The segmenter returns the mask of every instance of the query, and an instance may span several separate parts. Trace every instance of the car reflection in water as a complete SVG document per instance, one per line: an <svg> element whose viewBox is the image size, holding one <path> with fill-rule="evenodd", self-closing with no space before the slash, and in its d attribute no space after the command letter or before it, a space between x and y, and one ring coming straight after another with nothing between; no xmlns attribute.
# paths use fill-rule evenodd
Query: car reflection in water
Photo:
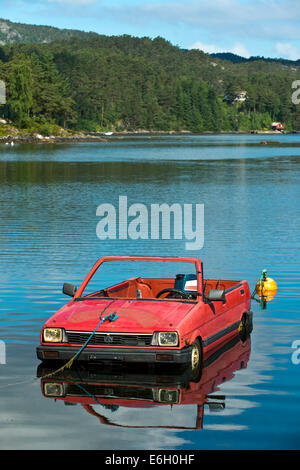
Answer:
<svg viewBox="0 0 300 470"><path fill-rule="evenodd" d="M55 374L47 378L42 377L56 370L51 363L51 370L48 365L43 363L38 366L37 375L41 380L41 389L44 397L64 401L66 405L79 404L90 414L98 418L102 424L130 428L164 428L181 430L192 429L202 429L205 406L212 410L220 410L225 408L225 395L214 395L219 389L219 385L233 378L235 371L246 368L250 355L250 337L243 341L237 336L203 359L201 371L201 377L194 378L191 368L176 369L166 368L145 369L141 366L122 367L118 365L111 364L87 366L79 363L73 365L71 369ZM117 419L118 413L114 413L113 420L105 415L105 411L116 412L125 407L131 408L131 423L134 410L139 414L142 408L167 406L173 406L196 405L194 420L195 426L157 425L143 425L118 424Z"/></svg>

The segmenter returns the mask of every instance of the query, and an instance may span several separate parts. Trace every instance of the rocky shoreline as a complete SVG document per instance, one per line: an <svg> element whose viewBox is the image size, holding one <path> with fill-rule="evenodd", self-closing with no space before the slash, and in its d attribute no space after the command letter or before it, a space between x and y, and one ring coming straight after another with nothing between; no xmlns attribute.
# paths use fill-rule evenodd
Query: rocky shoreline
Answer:
<svg viewBox="0 0 300 470"><path fill-rule="evenodd" d="M62 136L64 137L57 136L43 137L45 136L23 135L17 136L10 136L0 137L0 143L5 144L29 144L44 143L68 143L91 142L108 142L108 139L104 138L103 136L99 137L87 135L81 136L83 135L77 136Z"/></svg>
<svg viewBox="0 0 300 470"><path fill-rule="evenodd" d="M88 133L81 132L83 133L73 135L55 136L44 136L37 134L25 134L9 135L0 137L0 144L21 144L54 143L69 143L92 142L108 142L115 138L133 137L137 136L144 137L175 136L209 135L216 135L215 133L211 132L197 133L197 134L187 131L181 131L177 132L173 131L124 131L122 132L116 132L109 134L92 132ZM236 131L238 132L221 132L217 135L248 135L250 134L277 135L284 133L275 131L262 131L242 132ZM288 132L283 132L286 134L291 134ZM292 133L298 133L296 132L291 132Z"/></svg>

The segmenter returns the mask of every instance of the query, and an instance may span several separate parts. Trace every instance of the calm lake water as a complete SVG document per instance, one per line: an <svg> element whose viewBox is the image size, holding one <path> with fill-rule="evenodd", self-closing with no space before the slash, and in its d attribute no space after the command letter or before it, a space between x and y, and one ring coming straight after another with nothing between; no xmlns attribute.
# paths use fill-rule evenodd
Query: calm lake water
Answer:
<svg viewBox="0 0 300 470"><path fill-rule="evenodd" d="M0 339L6 343L6 364L0 363L0 449L300 449L300 366L292 360L293 342L300 339L300 259L300 135L263 136L253 135L220 136L144 137L114 139L106 143L0 146L0 282ZM203 260L206 277L214 278L247 279L252 290L264 267L279 286L277 296L263 309L259 303L252 301L254 329L247 343L233 341L206 363L199 384L190 382L189 371L113 369L73 370L63 378L69 396L64 400L45 397L44 386L39 377L44 374L35 352L42 324L69 299L61 294L62 283L66 281L79 285L99 256L113 254L197 256ZM96 211L99 204L112 202L117 208L120 195L127 196L128 204L142 203L149 207L153 203L205 204L204 247L197 251L186 251L185 240L100 240L96 234L97 218ZM274 141L274 145L261 145L262 140ZM164 393L169 403L159 402Z"/></svg>

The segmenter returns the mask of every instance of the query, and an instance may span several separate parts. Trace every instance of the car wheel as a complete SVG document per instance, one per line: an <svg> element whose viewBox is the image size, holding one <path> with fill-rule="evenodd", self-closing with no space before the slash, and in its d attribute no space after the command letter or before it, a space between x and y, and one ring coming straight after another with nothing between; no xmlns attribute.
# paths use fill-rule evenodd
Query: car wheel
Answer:
<svg viewBox="0 0 300 470"><path fill-rule="evenodd" d="M199 341L198 339L192 344L191 357L190 364L192 372L193 379L194 381L198 381L200 379L202 371L202 349Z"/></svg>
<svg viewBox="0 0 300 470"><path fill-rule="evenodd" d="M247 313L248 314L244 314L241 320L238 328L239 334L240 337L243 342L247 340L247 339L251 333L253 328L252 321L252 320L249 314Z"/></svg>

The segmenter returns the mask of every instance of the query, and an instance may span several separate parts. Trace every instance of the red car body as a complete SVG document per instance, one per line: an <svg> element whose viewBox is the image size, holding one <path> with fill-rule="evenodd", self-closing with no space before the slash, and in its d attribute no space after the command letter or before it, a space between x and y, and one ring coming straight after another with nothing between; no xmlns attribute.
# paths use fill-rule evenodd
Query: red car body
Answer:
<svg viewBox="0 0 300 470"><path fill-rule="evenodd" d="M251 292L247 281L238 281L211 279L204 279L202 260L195 258L110 256L100 258L84 280L76 293L71 291L73 298L46 322L41 332L41 343L37 350L38 358L42 360L68 360L74 356L96 328L102 315L113 313L117 316L116 322L104 321L79 356L77 360L86 361L113 360L134 362L163 363L190 363L196 367L204 353L217 347L236 333L238 329L243 329L250 317ZM83 292L101 265L110 261L117 261L121 272L123 261L137 261L178 262L191 263L195 273L184 275L192 277L188 290L184 287L179 291L173 292L178 278L145 278L135 277L88 295L83 296ZM43 334L46 328L62 330L62 340L58 342L47 342ZM170 337L169 332L174 341L178 338L177 343L165 345L160 344Z"/></svg>

